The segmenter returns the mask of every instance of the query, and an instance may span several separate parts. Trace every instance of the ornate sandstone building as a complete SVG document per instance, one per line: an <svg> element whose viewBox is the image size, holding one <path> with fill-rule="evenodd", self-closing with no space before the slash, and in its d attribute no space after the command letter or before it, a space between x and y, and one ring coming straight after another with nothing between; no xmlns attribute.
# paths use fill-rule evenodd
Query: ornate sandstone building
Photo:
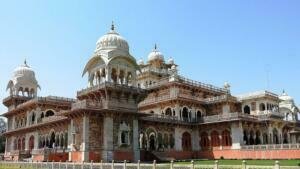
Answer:
<svg viewBox="0 0 300 169"><path fill-rule="evenodd" d="M77 162L86 161L95 161L128 160L132 161L143 160L159 160L205 158L229 158L238 159L265 158L269 159L292 158L300 158L300 124L298 120L299 110L295 105L293 99L284 92L280 96L267 91L256 92L238 96L231 95L229 83L225 83L224 87L217 87L188 79L179 75L178 68L173 59L165 60L163 54L155 47L148 57L148 62L138 61L130 54L128 42L117 33L112 25L111 30L105 35L100 38L96 44L96 49L84 69L83 74L88 76L88 88L78 91L76 99L50 96L46 97L39 97L37 93L40 88L36 79L34 71L26 62L15 70L7 88L9 96L2 101L9 110L2 115L8 119L8 129L6 133L6 146L5 159L10 160L20 160L31 159L35 161L73 161Z"/></svg>

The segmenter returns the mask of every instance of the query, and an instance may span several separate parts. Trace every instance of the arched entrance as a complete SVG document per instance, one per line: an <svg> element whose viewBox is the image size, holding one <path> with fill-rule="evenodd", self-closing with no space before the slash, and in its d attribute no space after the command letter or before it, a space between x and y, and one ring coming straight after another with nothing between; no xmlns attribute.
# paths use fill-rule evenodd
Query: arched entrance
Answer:
<svg viewBox="0 0 300 169"><path fill-rule="evenodd" d="M31 136L29 140L29 149L31 152L34 148L34 136Z"/></svg>
<svg viewBox="0 0 300 169"><path fill-rule="evenodd" d="M211 134L211 143L212 147L216 147L220 146L220 144L219 133L217 131L213 131Z"/></svg>
<svg viewBox="0 0 300 169"><path fill-rule="evenodd" d="M52 148L54 148L55 144L55 134L53 131L50 138L50 143L49 147Z"/></svg>
<svg viewBox="0 0 300 169"><path fill-rule="evenodd" d="M209 148L210 144L208 137L208 134L206 132L202 132L201 135L200 145L202 149L206 149Z"/></svg>
<svg viewBox="0 0 300 169"><path fill-rule="evenodd" d="M151 134L149 140L149 147L150 151L153 151L157 149L154 147L156 147L155 144L155 135L153 134Z"/></svg>
<svg viewBox="0 0 300 169"><path fill-rule="evenodd" d="M191 137L190 133L186 132L184 132L182 136L182 147L183 151L190 151L192 149L191 144Z"/></svg>

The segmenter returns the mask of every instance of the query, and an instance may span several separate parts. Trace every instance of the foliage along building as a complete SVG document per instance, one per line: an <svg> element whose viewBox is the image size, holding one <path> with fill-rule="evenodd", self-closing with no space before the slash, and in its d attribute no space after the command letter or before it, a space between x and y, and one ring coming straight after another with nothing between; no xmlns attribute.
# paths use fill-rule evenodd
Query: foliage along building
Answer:
<svg viewBox="0 0 300 169"><path fill-rule="evenodd" d="M155 159L159 160L205 158L220 158L247 159L256 158L261 159L300 158L300 127L298 119L298 110L292 98L285 93L280 96L268 91L255 92L239 96L231 95L229 83L225 83L224 87L217 87L188 79L178 74L178 66L172 58L165 62L163 54L155 47L148 57L148 62L138 61L130 54L128 42L117 33L112 25L111 30L97 41L95 51L85 67L82 75L88 75L88 87L77 92L77 99L50 96L46 97L39 97L37 93L40 87L35 77L35 73L26 62L15 70L7 88L9 96L2 101L9 110L2 115L8 120L8 127L5 133L6 141L5 159L10 160L18 160L31 159L35 161L95 161L127 160L131 161Z"/></svg>

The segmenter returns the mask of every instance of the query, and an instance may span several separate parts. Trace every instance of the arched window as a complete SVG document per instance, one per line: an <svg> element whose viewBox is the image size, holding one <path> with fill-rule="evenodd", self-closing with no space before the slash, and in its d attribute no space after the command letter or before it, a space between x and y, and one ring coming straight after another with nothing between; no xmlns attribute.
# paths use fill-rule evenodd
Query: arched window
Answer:
<svg viewBox="0 0 300 169"><path fill-rule="evenodd" d="M265 133L263 135L263 144L268 144L268 135L269 134Z"/></svg>
<svg viewBox="0 0 300 169"><path fill-rule="evenodd" d="M232 141L230 133L228 130L224 130L222 133L222 145L225 146L231 146L232 145Z"/></svg>
<svg viewBox="0 0 300 169"><path fill-rule="evenodd" d="M198 121L202 118L202 114L201 111L197 111L196 117L197 115L197 121Z"/></svg>
<svg viewBox="0 0 300 169"><path fill-rule="evenodd" d="M18 142L16 138L14 141L14 148L12 149L17 150L18 150Z"/></svg>
<svg viewBox="0 0 300 169"><path fill-rule="evenodd" d="M202 149L207 149L210 145L209 139L208 138L208 134L206 132L202 132L201 135L200 145Z"/></svg>
<svg viewBox="0 0 300 169"><path fill-rule="evenodd" d="M266 109L266 107L264 103L261 103L259 106L259 110L261 111L265 111Z"/></svg>
<svg viewBox="0 0 300 169"><path fill-rule="evenodd" d="M249 145L248 134L248 133L245 129L243 132L243 140L245 145Z"/></svg>
<svg viewBox="0 0 300 169"><path fill-rule="evenodd" d="M22 142L22 149L20 150L25 150L25 137L23 137Z"/></svg>
<svg viewBox="0 0 300 169"><path fill-rule="evenodd" d="M186 132L185 131L182 135L182 147L183 151L190 151L192 149L191 144L191 137L190 133Z"/></svg>
<svg viewBox="0 0 300 169"><path fill-rule="evenodd" d="M278 133L277 129L275 127L273 130L273 144L279 144Z"/></svg>
<svg viewBox="0 0 300 169"><path fill-rule="evenodd" d="M254 135L254 131L251 130L250 133L249 143L250 145L254 145L255 144Z"/></svg>
<svg viewBox="0 0 300 169"><path fill-rule="evenodd" d="M31 124L33 124L35 123L35 113L34 112L32 113Z"/></svg>
<svg viewBox="0 0 300 169"><path fill-rule="evenodd" d="M29 149L30 151L34 149L34 136L31 136L29 140Z"/></svg>
<svg viewBox="0 0 300 169"><path fill-rule="evenodd" d="M49 117L54 115L54 112L52 110L48 110L46 113L45 117Z"/></svg>
<svg viewBox="0 0 300 169"><path fill-rule="evenodd" d="M18 148L16 149L21 150L22 150L22 142L20 137L18 140Z"/></svg>
<svg viewBox="0 0 300 169"><path fill-rule="evenodd" d="M164 140L163 138L164 142L164 148L168 148L169 146L169 139L168 134L165 133L164 136Z"/></svg>
<svg viewBox="0 0 300 169"><path fill-rule="evenodd" d="M245 107L244 105L244 113L246 114L250 114L250 108L247 104Z"/></svg>
<svg viewBox="0 0 300 169"><path fill-rule="evenodd" d="M182 111L182 119L187 122L189 121L189 115L188 108L184 107Z"/></svg>
<svg viewBox="0 0 300 169"><path fill-rule="evenodd" d="M170 148L172 148L173 149L175 145L175 140L172 133L171 135L170 133L169 140Z"/></svg>
<svg viewBox="0 0 300 169"><path fill-rule="evenodd" d="M211 143L212 147L216 147L220 146L220 144L219 133L217 131L213 131L211 134Z"/></svg>
<svg viewBox="0 0 300 169"><path fill-rule="evenodd" d="M54 148L55 142L55 134L53 131L50 138L50 145L49 146L50 148Z"/></svg>
<svg viewBox="0 0 300 169"><path fill-rule="evenodd" d="M165 112L165 115L172 116L172 112L171 108L167 108Z"/></svg>
<svg viewBox="0 0 300 169"><path fill-rule="evenodd" d="M162 134L160 133L158 133L158 147L159 149L163 148L163 141Z"/></svg>
<svg viewBox="0 0 300 169"><path fill-rule="evenodd" d="M260 131L256 131L255 145L256 144L257 145L261 144L261 142L260 138L261 134Z"/></svg>
<svg viewBox="0 0 300 169"><path fill-rule="evenodd" d="M117 83L117 72L115 68L113 68L111 74L111 78L114 83Z"/></svg>
<svg viewBox="0 0 300 169"><path fill-rule="evenodd" d="M41 115L41 119L45 118L44 117L44 112L42 112Z"/></svg>

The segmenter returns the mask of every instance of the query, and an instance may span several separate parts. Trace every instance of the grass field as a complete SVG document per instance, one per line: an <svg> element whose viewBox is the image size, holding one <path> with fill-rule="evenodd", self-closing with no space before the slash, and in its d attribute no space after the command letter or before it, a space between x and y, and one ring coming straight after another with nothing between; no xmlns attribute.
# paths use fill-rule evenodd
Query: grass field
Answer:
<svg viewBox="0 0 300 169"><path fill-rule="evenodd" d="M246 160L248 166L249 165L255 165L268 166L272 166L274 165L276 160ZM300 160L277 160L280 162L280 166L300 166ZM221 165L241 165L243 160L218 160L220 166ZM194 161L195 165L199 164L200 165L210 165L214 164L215 161L213 160L196 160ZM174 164L191 164L191 162L189 161L185 162L177 162Z"/></svg>

